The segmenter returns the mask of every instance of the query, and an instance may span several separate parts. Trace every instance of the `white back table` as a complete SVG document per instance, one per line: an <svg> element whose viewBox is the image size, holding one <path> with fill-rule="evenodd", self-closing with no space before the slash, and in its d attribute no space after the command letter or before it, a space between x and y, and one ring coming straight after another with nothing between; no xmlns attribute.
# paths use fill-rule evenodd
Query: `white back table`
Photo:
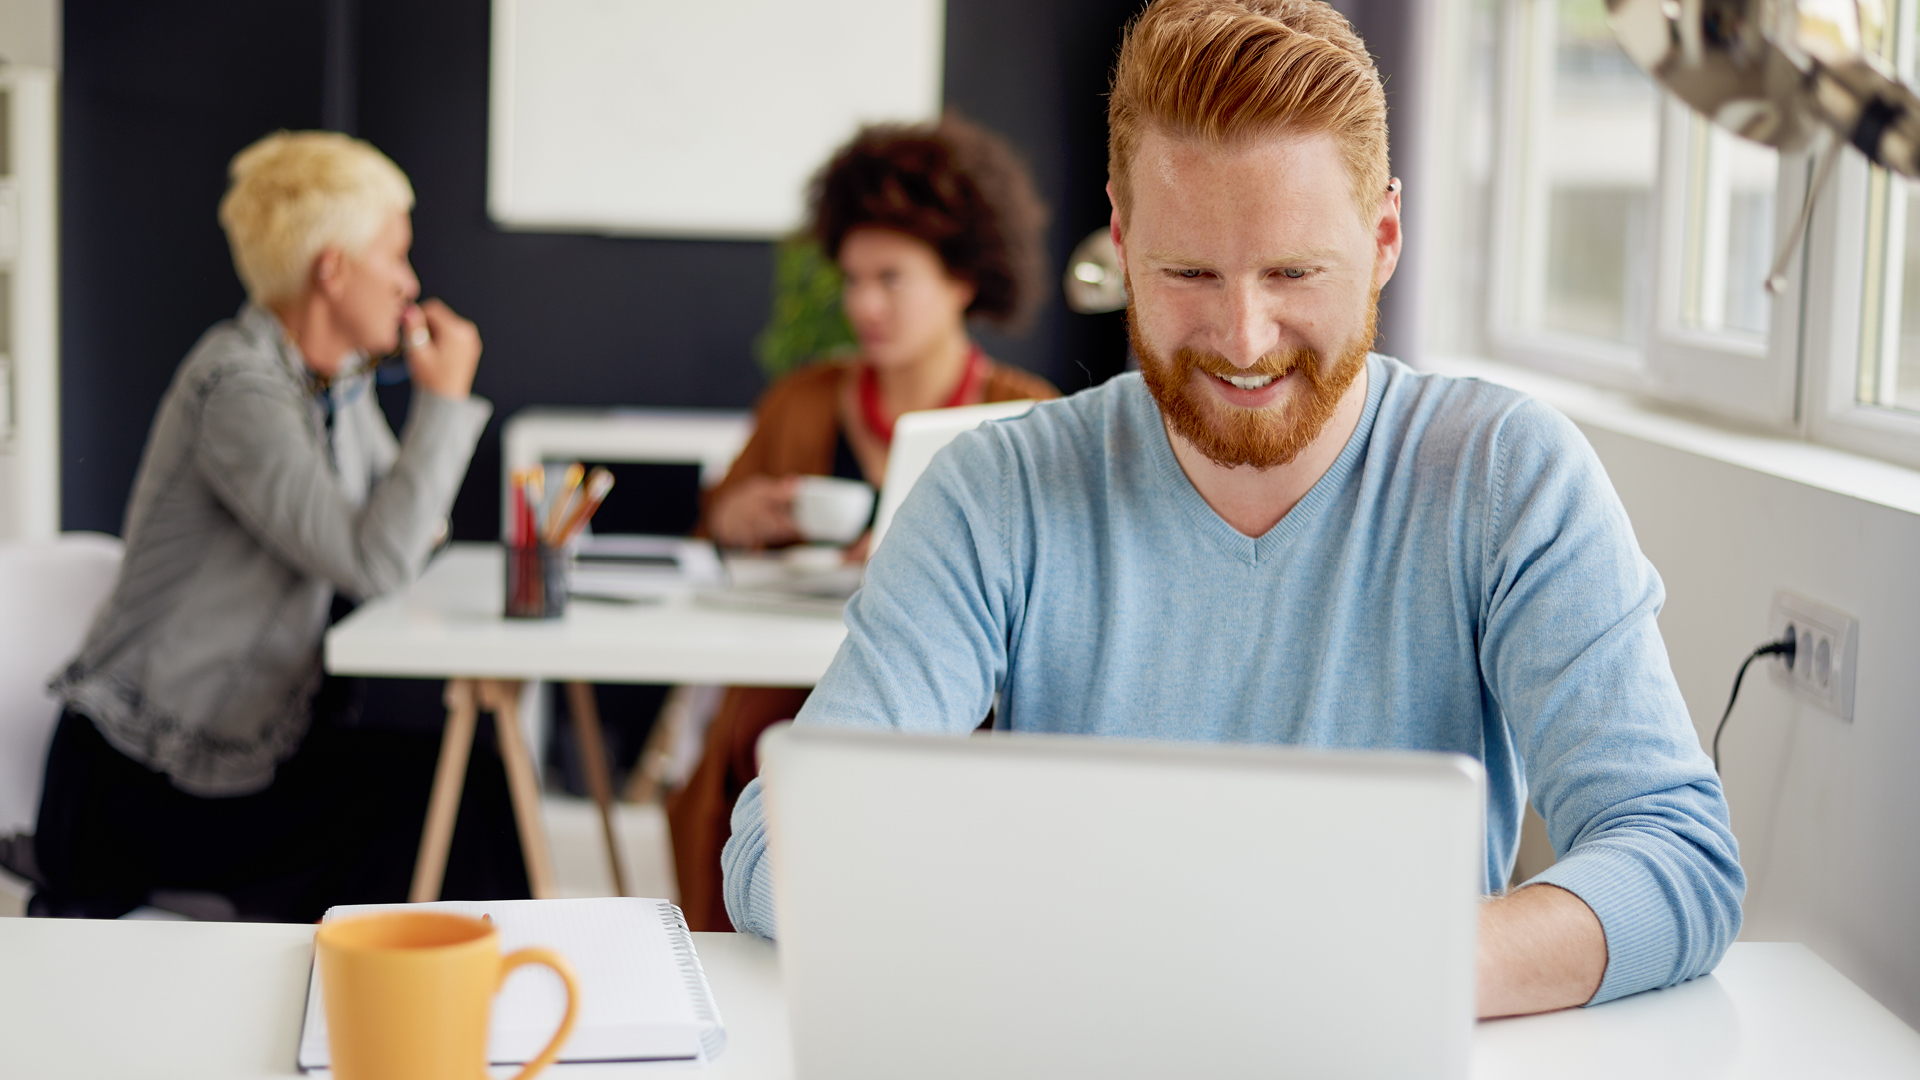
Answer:
<svg viewBox="0 0 1920 1080"><path fill-rule="evenodd" d="M562 618L550 620L504 619L503 553L496 544L454 544L433 561L419 580L399 594L368 602L328 631L324 645L325 667L334 674L385 677L446 678L448 719L409 899L418 901L438 898L478 711L493 711L532 892L537 899L558 895L539 808L538 781L518 724L520 682L538 679L569 682L572 717L586 758L585 770L600 808L617 891L625 892L611 810L611 796L589 682L811 686L822 676L846 635L842 621L813 615L706 608L684 594L642 604L573 599Z"/></svg>
<svg viewBox="0 0 1920 1080"><path fill-rule="evenodd" d="M401 593L369 602L330 629L325 639L325 666L332 673L364 676L645 683L705 683L771 686L809 686L825 672L846 633L840 620L815 616L702 607L685 595L650 603L623 603L575 599L563 618L552 620L508 620L503 617L503 557L498 545L459 543L440 554L417 582Z"/></svg>
<svg viewBox="0 0 1920 1080"><path fill-rule="evenodd" d="M0 1074L46 1080L126 1078L224 1080L297 1077L294 1060L302 1018L314 928L305 925L118 922L0 919ZM1475 1031L1473 1076L1480 1080L1619 1078L1674 1080L1846 1077L1855 1080L1920 1077L1920 1036L1806 948L1798 944L1738 943L1714 974L1670 990L1645 994L1590 1009L1480 1023ZM787 1080L793 1069L774 946L763 940L733 933L693 935L727 1029L727 1049L709 1065L594 1065L563 1068L554 1075L704 1074L723 1080ZM901 1062L900 1076L914 1075L913 1062Z"/></svg>

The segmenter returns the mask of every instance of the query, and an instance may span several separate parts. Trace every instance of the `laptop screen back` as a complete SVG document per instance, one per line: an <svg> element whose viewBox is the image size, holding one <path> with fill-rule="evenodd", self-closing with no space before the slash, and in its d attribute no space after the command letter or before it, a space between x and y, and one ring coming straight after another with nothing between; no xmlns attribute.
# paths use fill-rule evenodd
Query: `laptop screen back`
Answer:
<svg viewBox="0 0 1920 1080"><path fill-rule="evenodd" d="M1474 1007L1474 941L1484 857L1483 771L1458 755L1206 747L1023 735L962 739L787 730L768 736L763 759L782 959L800 1077L1466 1076Z"/></svg>
<svg viewBox="0 0 1920 1080"><path fill-rule="evenodd" d="M1033 408L1034 402L1029 399L906 413L897 419L888 458L888 463L873 527L870 550L876 550L906 495L931 462L936 453L960 434L987 422L1022 415Z"/></svg>

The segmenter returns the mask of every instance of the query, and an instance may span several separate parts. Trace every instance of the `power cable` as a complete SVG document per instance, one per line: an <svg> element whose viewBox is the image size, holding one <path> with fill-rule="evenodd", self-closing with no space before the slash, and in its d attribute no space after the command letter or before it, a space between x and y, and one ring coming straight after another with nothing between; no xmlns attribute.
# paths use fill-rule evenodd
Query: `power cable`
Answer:
<svg viewBox="0 0 1920 1080"><path fill-rule="evenodd" d="M1735 679L1728 703L1714 734L1712 742L1712 759L1717 774L1720 769L1719 745L1721 737L1736 701L1745 674L1753 661L1766 655L1782 655L1789 671L1792 670L1797 650L1797 631L1790 623L1779 640L1762 645L1749 654L1740 667Z"/></svg>

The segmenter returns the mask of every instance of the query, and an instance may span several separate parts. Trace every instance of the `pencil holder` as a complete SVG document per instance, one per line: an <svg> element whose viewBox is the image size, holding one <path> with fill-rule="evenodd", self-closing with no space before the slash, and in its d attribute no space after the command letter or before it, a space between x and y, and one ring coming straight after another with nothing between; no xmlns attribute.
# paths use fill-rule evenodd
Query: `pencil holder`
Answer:
<svg viewBox="0 0 1920 1080"><path fill-rule="evenodd" d="M506 545L504 615L509 618L552 619L561 617L565 611L567 590L565 550L542 544L529 546Z"/></svg>

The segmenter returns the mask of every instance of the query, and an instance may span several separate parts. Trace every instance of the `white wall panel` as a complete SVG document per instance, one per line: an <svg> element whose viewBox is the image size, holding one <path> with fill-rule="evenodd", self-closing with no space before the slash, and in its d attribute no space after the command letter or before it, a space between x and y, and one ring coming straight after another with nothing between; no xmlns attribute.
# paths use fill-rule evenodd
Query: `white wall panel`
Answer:
<svg viewBox="0 0 1920 1080"><path fill-rule="evenodd" d="M759 0L689 4L681 0L494 0L488 203L491 217L508 228L713 237L772 238L800 224L804 184L831 151L865 121L927 119L937 114L942 96L943 0L834 0L830 3Z"/></svg>

